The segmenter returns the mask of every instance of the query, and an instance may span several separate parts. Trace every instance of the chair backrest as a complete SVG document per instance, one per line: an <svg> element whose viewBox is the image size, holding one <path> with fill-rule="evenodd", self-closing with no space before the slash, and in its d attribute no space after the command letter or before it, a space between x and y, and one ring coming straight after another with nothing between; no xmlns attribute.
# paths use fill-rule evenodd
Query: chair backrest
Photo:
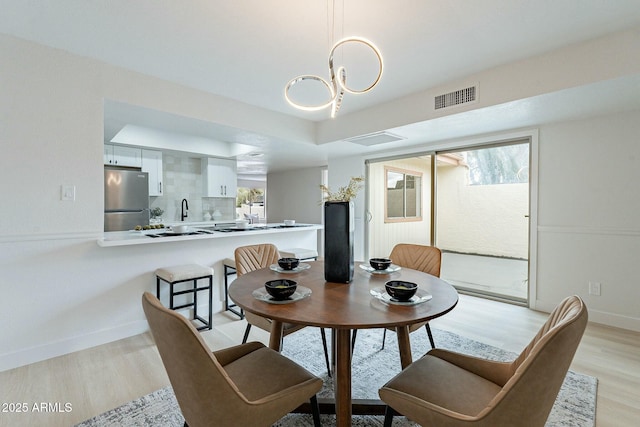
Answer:
<svg viewBox="0 0 640 427"><path fill-rule="evenodd" d="M441 252L439 248L432 246L428 246L413 244L401 244L395 245L389 257L394 264L411 269L418 270L440 278L441 260Z"/></svg>
<svg viewBox="0 0 640 427"><path fill-rule="evenodd" d="M280 256L279 251L275 245L271 244L260 244L256 245L243 246L236 248L234 255L235 257L237 276L259 269L268 267L272 264L276 264Z"/></svg>
<svg viewBox="0 0 640 427"><path fill-rule="evenodd" d="M233 383L197 331L186 318L172 310L165 308L150 292L144 292L142 299L142 304L157 347L170 380L175 395L185 419L190 426L211 425L212 420L220 421L238 419L246 409L248 402Z"/></svg>
<svg viewBox="0 0 640 427"><path fill-rule="evenodd" d="M487 425L521 425L522 420L527 420L527 425L544 426L582 337L588 321L588 313L583 301L577 295L565 299L556 307L538 333L517 359L512 362L510 368L512 374L507 380L502 389L480 416L487 415L490 420Z"/></svg>

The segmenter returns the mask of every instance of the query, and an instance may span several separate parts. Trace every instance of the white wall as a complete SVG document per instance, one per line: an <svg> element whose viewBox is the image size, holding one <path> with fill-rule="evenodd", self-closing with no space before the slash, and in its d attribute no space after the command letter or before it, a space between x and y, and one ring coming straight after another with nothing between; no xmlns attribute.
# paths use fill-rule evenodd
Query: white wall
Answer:
<svg viewBox="0 0 640 427"><path fill-rule="evenodd" d="M537 205L537 212L531 212L538 217L537 250L535 254L534 289L535 300L531 302L531 307L550 312L563 297L574 294L580 295L587 303L592 321L640 331L640 310L637 303L640 298L640 277L637 272L637 263L640 258L640 169L637 164L640 159L640 111L636 111L569 122L539 126L539 160ZM348 177L364 170L365 156L329 160L329 182L348 182ZM456 141L446 141L428 147L449 149L470 144L470 139ZM601 282L602 296L588 296L588 281ZM363 218L365 206L362 197L356 200L356 217ZM364 257L364 238L357 238L355 252ZM473 140L502 140L504 135L479 136ZM362 220L358 225L357 235L364 236L364 226ZM415 152L425 151L425 147L416 147ZM404 150L401 154L408 154L413 150ZM532 171L532 180L537 175ZM389 156L398 153L384 153Z"/></svg>
<svg viewBox="0 0 640 427"><path fill-rule="evenodd" d="M269 222L281 222L286 219L292 219L299 223L323 224L322 203L322 194L319 187L322 182L322 174L323 168L318 167L271 173L267 174L267 196L266 201L267 217ZM308 249L314 249L323 257L324 239L323 230L318 230L318 239L315 247L304 247ZM289 247L299 247L301 246L289 245Z"/></svg>
<svg viewBox="0 0 640 427"><path fill-rule="evenodd" d="M322 194L320 188L322 181L322 168L313 168L301 169L271 173L267 174L267 216L270 222L280 222L286 219L292 219L298 222L318 224L322 222Z"/></svg>
<svg viewBox="0 0 640 427"><path fill-rule="evenodd" d="M137 334L147 328L139 300L142 291L155 289L153 272L157 267L193 262L215 266L215 308L221 308L222 282L222 259L231 256L234 246L251 242L241 239L226 243L170 243L130 248L100 248L95 244L103 229L103 100L108 99L155 109L297 141L309 143L314 127L304 121L211 95L0 34L0 146L3 158L0 173L2 203L0 219L0 293L3 305L0 315L0 370L6 369ZM64 185L76 185L76 201L60 201L60 186ZM300 239L301 246L316 245L316 232ZM273 242L288 247L298 240L290 237Z"/></svg>
<svg viewBox="0 0 640 427"><path fill-rule="evenodd" d="M221 238L172 242L167 240L144 245L112 247L98 247L95 238L55 235L48 239L0 240L0 268L2 275L1 287L3 306L0 315L0 371L90 347L141 333L148 328L140 301L144 290L155 294L156 284L154 272L156 268L183 264L196 263L214 268L214 285L213 306L214 312L222 310L224 293L222 260L233 255L234 247L259 243L274 243L278 248L301 247L314 247L317 243L317 231L301 229L296 231L263 235L240 235L231 233ZM167 303L167 284L162 285L163 302ZM200 309L206 312L206 302Z"/></svg>
<svg viewBox="0 0 640 427"><path fill-rule="evenodd" d="M538 308L549 310L563 295L580 294L589 306L591 320L640 331L640 277L637 270L637 264L640 257L640 167L640 111L632 112L580 121L544 126L540 128L539 172L538 259ZM588 296L587 291L588 281L601 282L602 296Z"/></svg>
<svg viewBox="0 0 640 427"><path fill-rule="evenodd" d="M316 131L312 123L264 110L0 34L0 146L3 156L0 176L2 201L0 220L0 291L4 308L0 312L0 370L137 334L145 324L139 300L142 289L153 290L152 272L156 267L189 261L215 265L217 302L221 292L221 259L231 254L228 247L170 244L157 246L157 251L146 251L142 248L98 248L94 240L103 233L103 101L107 99L217 123L311 145ZM634 268L639 252L637 164L639 156L640 112L540 127L540 206L538 298L533 305L548 310L564 294L577 293L586 297L594 320L640 330L639 313L630 305L638 299L637 273ZM365 175L363 158L330 159L329 185L333 187L346 185L351 176ZM356 199L356 242L364 242L364 197L363 191ZM634 38L627 34L614 53L616 61L632 58ZM76 185L76 202L60 202L60 185ZM586 280L601 280L603 294L600 298L586 296ZM584 76L592 69L591 63L576 62L577 75ZM397 109L394 125L398 116L420 115L421 111ZM320 138L329 140L342 119L323 132ZM356 259L364 259L364 244L356 245ZM370 118L359 122L374 126ZM315 206L315 201L308 198L308 207Z"/></svg>
<svg viewBox="0 0 640 427"><path fill-rule="evenodd" d="M352 177L366 176L365 169L364 158L360 157L350 157L348 158L338 158L330 159L329 163L328 180L328 186L333 191L348 185ZM354 259L362 261L366 259L365 246L365 216L366 202L365 191L363 188L353 200L354 204L355 227L354 236Z"/></svg>

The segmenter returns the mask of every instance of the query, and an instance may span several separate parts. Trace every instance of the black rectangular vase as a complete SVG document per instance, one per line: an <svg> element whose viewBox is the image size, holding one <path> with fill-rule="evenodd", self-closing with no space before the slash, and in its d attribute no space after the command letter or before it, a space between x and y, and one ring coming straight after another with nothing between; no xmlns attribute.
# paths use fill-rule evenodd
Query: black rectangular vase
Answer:
<svg viewBox="0 0 640 427"><path fill-rule="evenodd" d="M354 272L354 253L353 242L354 228L353 203L349 202L324 202L324 219L325 223L324 238L324 258L325 256L324 272L325 280L329 282L346 283L351 282Z"/></svg>

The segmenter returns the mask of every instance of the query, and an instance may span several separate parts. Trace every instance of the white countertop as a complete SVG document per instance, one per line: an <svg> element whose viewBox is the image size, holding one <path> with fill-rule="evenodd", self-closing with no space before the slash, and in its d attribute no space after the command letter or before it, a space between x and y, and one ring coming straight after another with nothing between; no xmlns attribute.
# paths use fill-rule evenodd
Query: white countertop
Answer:
<svg viewBox="0 0 640 427"><path fill-rule="evenodd" d="M139 231L127 231L105 232L102 238L97 239L97 244L102 247L124 246L166 243L180 241L226 238L237 236L257 235L275 233L287 233L294 232L318 230L324 227L318 224L299 224L289 227L283 227L283 224L275 224L262 224L250 225L246 231L239 231L227 232L213 231L203 234L178 234L174 236L162 237L150 237L149 234L159 234L167 231L167 229L155 229ZM204 226L196 226L190 225L193 230L200 230L205 229ZM212 223L208 223L207 226L212 226ZM280 226L283 228L272 228Z"/></svg>

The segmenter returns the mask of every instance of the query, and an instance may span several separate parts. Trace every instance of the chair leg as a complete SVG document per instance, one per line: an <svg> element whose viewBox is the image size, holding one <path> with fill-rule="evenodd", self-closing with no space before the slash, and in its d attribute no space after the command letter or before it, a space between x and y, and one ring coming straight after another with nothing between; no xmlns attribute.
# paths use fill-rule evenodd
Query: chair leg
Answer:
<svg viewBox="0 0 640 427"><path fill-rule="evenodd" d="M392 427L393 417L393 416L399 414L393 409L387 405L385 409L385 415L383 427Z"/></svg>
<svg viewBox="0 0 640 427"><path fill-rule="evenodd" d="M247 327L246 327L242 342L244 344L246 343L249 335L250 330L252 325L251 324L247 324Z"/></svg>
<svg viewBox="0 0 640 427"><path fill-rule="evenodd" d="M430 328L429 323L426 323L425 326L432 349L435 349L435 345L431 329Z"/></svg>
<svg viewBox="0 0 640 427"><path fill-rule="evenodd" d="M386 330L387 332L386 327L384 330L383 328L383 332L382 345L381 350L384 350L385 346L386 336Z"/></svg>
<svg viewBox="0 0 640 427"><path fill-rule="evenodd" d="M331 369L328 352L326 336L324 328L320 328L321 335L324 351L325 360L327 369L328 377L331 377Z"/></svg>
<svg viewBox="0 0 640 427"><path fill-rule="evenodd" d="M314 427L319 427L321 426L320 419L320 413L318 401L316 395L313 395L310 399L310 404L311 406L314 425Z"/></svg>
<svg viewBox="0 0 640 427"><path fill-rule="evenodd" d="M352 333L352 337L351 348L352 354L353 354L355 346L357 335L357 329L354 329Z"/></svg>

